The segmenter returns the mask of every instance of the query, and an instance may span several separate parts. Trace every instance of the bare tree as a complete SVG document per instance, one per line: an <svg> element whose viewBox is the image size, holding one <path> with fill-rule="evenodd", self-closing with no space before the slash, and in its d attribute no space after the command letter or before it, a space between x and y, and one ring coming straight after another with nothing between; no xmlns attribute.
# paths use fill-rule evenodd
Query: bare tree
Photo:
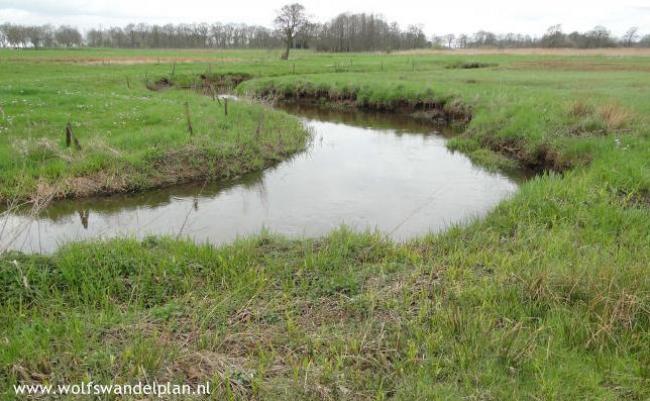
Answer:
<svg viewBox="0 0 650 401"><path fill-rule="evenodd" d="M6 42L11 46L16 47L22 47L26 46L28 41L27 32L27 28L24 26L7 23L3 24L1 28L5 37Z"/></svg>
<svg viewBox="0 0 650 401"><path fill-rule="evenodd" d="M626 47L632 47L634 43L635 43L639 36L638 31L639 33L639 28L637 27L631 27L623 36L623 42Z"/></svg>
<svg viewBox="0 0 650 401"><path fill-rule="evenodd" d="M456 38L454 34L447 34L445 37L447 42L448 48L451 49L452 49L453 45L453 43L455 39Z"/></svg>
<svg viewBox="0 0 650 401"><path fill-rule="evenodd" d="M586 47L591 48L599 48L610 47L615 45L614 41L611 39L611 35L608 29L603 26L598 25L590 31L586 33L587 41Z"/></svg>
<svg viewBox="0 0 650 401"><path fill-rule="evenodd" d="M76 28L68 26L60 26L55 33L55 38L57 42L61 45L69 48L76 46L81 46L82 42L82 37L80 32Z"/></svg>
<svg viewBox="0 0 650 401"><path fill-rule="evenodd" d="M457 42L458 47L462 48L466 48L468 44L469 38L466 34L462 34L458 37Z"/></svg>
<svg viewBox="0 0 650 401"><path fill-rule="evenodd" d="M26 34L32 44L33 48L39 48L43 46L50 47L53 41L53 28L50 26L31 26L27 27Z"/></svg>
<svg viewBox="0 0 650 401"><path fill-rule="evenodd" d="M639 46L646 47L650 47L650 34L642 37L638 43Z"/></svg>
<svg viewBox="0 0 650 401"><path fill-rule="evenodd" d="M281 58L284 60L288 59L290 50L293 45L294 39L297 33L308 21L304 6L298 3L293 3L282 7L277 16L274 22L279 31L281 32L284 38L286 49Z"/></svg>
<svg viewBox="0 0 650 401"><path fill-rule="evenodd" d="M559 23L548 28L547 31L542 38L541 41L543 47L557 48L566 46L566 35L562 31L562 27Z"/></svg>

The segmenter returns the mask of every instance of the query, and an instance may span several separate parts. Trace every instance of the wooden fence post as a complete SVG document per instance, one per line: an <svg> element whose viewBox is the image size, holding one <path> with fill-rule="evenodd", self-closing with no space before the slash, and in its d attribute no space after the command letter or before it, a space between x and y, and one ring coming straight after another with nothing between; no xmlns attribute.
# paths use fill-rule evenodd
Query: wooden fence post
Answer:
<svg viewBox="0 0 650 401"><path fill-rule="evenodd" d="M190 136L193 136L193 128L191 120L191 116L190 111L189 104L186 100L185 105L185 111L186 115L188 132L189 132Z"/></svg>
<svg viewBox="0 0 650 401"><path fill-rule="evenodd" d="M73 136L71 123L68 120L65 131L66 131L66 147L68 148L71 146L72 142L72 138Z"/></svg>

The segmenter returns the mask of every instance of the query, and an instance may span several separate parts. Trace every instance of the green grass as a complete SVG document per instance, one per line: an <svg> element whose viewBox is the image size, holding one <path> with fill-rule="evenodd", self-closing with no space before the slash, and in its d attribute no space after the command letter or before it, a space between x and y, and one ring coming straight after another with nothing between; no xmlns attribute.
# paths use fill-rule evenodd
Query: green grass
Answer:
<svg viewBox="0 0 650 401"><path fill-rule="evenodd" d="M69 244L50 256L7 254L0 261L0 387L9 389L4 397L12 399L11 385L20 381L55 383L87 381L122 383L143 380L215 383L212 399L315 400L643 400L650 399L650 132L648 58L419 55L321 55L297 51L293 62L281 63L269 52L224 52L218 53L149 51L149 57L227 57L239 60L212 64L212 72L247 73L254 76L237 89L252 96L294 97L296 92L328 102L343 98L361 107L386 108L423 101L470 108L473 118L466 131L451 141L450 146L496 168L518 165L553 168L522 185L520 191L481 221L403 244L392 243L373 233L354 233L342 228L321 239L289 240L266 234L220 248L162 238ZM39 80L52 80L70 92L79 84L70 77L85 76L97 82L97 96L105 98L125 74L158 76L169 75L169 64L90 66L42 61L46 58L128 57L132 52L103 51L3 53L1 91L37 90ZM212 102L176 89L165 92L145 92L155 103L190 98L198 104ZM207 70L206 63L177 64L176 75L187 78ZM496 65L477 69L446 68L461 62L482 62ZM94 109L84 114L98 124L113 123ZM242 114L255 116L256 106L240 104ZM3 109L12 116L20 106L4 103ZM277 113L278 124L294 124L283 114ZM40 115L23 108L24 120ZM29 99L31 95L15 93L11 99ZM52 109L50 118L66 119Z"/></svg>
<svg viewBox="0 0 650 401"><path fill-rule="evenodd" d="M232 178L247 172L258 170L304 148L308 135L299 122L283 113L245 102L230 102L227 117L223 105L203 95L186 90L149 91L145 85L147 70L119 69L51 63L8 62L0 65L0 101L4 114L0 127L0 203L15 199L78 196L138 190L192 180ZM69 120L82 150L65 147L65 130ZM189 110L193 134L188 131L186 103Z"/></svg>

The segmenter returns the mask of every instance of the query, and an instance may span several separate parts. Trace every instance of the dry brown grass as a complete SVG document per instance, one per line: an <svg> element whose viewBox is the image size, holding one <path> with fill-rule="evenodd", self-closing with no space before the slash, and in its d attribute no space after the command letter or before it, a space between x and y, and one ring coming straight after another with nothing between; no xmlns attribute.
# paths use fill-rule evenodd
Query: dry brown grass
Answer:
<svg viewBox="0 0 650 401"><path fill-rule="evenodd" d="M234 358L221 354L203 350L205 351L185 352L176 359L167 369L168 379L172 379L175 377L183 377L185 381L195 384L203 383L210 380L216 380L216 394L224 396L231 394L237 399L250 399L252 392L252 380L254 375L254 371L244 367L247 361L240 359Z"/></svg>
<svg viewBox="0 0 650 401"><path fill-rule="evenodd" d="M160 58L152 57L110 57L112 58L101 59L79 60L67 60L71 62L77 62L90 65L111 64L121 65L152 64L163 63L167 64L172 63L182 63L205 62L239 62L243 60L236 58L217 58L217 59L210 57L181 57L183 58L167 57Z"/></svg>
<svg viewBox="0 0 650 401"><path fill-rule="evenodd" d="M633 118L633 114L627 109L616 103L608 103L598 107L597 112L609 129L618 129L625 128L630 123Z"/></svg>
<svg viewBox="0 0 650 401"><path fill-rule="evenodd" d="M127 65L150 64L194 63L198 62L215 63L231 63L243 61L241 59L229 57L218 58L207 56L177 57L130 56L103 57L61 57L57 58L43 57L33 57L29 58L17 57L9 57L7 61L22 62L49 63L69 63L91 65Z"/></svg>
<svg viewBox="0 0 650 401"><path fill-rule="evenodd" d="M594 110L593 106L582 100L576 100L569 105L569 115L573 117L585 117L593 114Z"/></svg>
<svg viewBox="0 0 650 401"><path fill-rule="evenodd" d="M567 112L570 117L577 119L583 119L595 117L604 124L607 132L627 128L634 119L634 114L628 109L615 102L611 102L595 106L584 100L577 100L570 103L567 107Z"/></svg>

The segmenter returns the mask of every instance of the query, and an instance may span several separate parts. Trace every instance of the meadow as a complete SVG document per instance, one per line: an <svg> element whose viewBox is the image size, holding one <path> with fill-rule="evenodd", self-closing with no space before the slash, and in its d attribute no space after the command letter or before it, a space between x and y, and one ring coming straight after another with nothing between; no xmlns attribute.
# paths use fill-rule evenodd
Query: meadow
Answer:
<svg viewBox="0 0 650 401"><path fill-rule="evenodd" d="M214 400L578 400L642 400L650 398L650 97L649 55L579 53L539 54L416 52L389 54L321 54L298 50L284 63L276 51L64 50L22 51L1 50L0 55L0 197L20 200L139 190L186 180L230 178L265 166L304 148L309 135L295 118L253 100L232 102L227 116L223 105L193 88L207 79L218 83L224 77L247 77L232 89L243 98L267 101L292 100L322 103L323 107L354 107L463 121L464 129L448 145L491 169L527 169L537 174L484 219L405 243L390 242L379 233L357 233L343 227L320 239L286 239L268 232L221 247L169 238L130 239L68 244L52 255L3 254L0 258L0 386L4 399L14 399L12 385L19 383L123 383L137 381L212 382ZM65 126L70 121L82 149L65 146ZM146 88L163 77L172 87L157 91ZM186 103L195 132L188 133Z"/></svg>

